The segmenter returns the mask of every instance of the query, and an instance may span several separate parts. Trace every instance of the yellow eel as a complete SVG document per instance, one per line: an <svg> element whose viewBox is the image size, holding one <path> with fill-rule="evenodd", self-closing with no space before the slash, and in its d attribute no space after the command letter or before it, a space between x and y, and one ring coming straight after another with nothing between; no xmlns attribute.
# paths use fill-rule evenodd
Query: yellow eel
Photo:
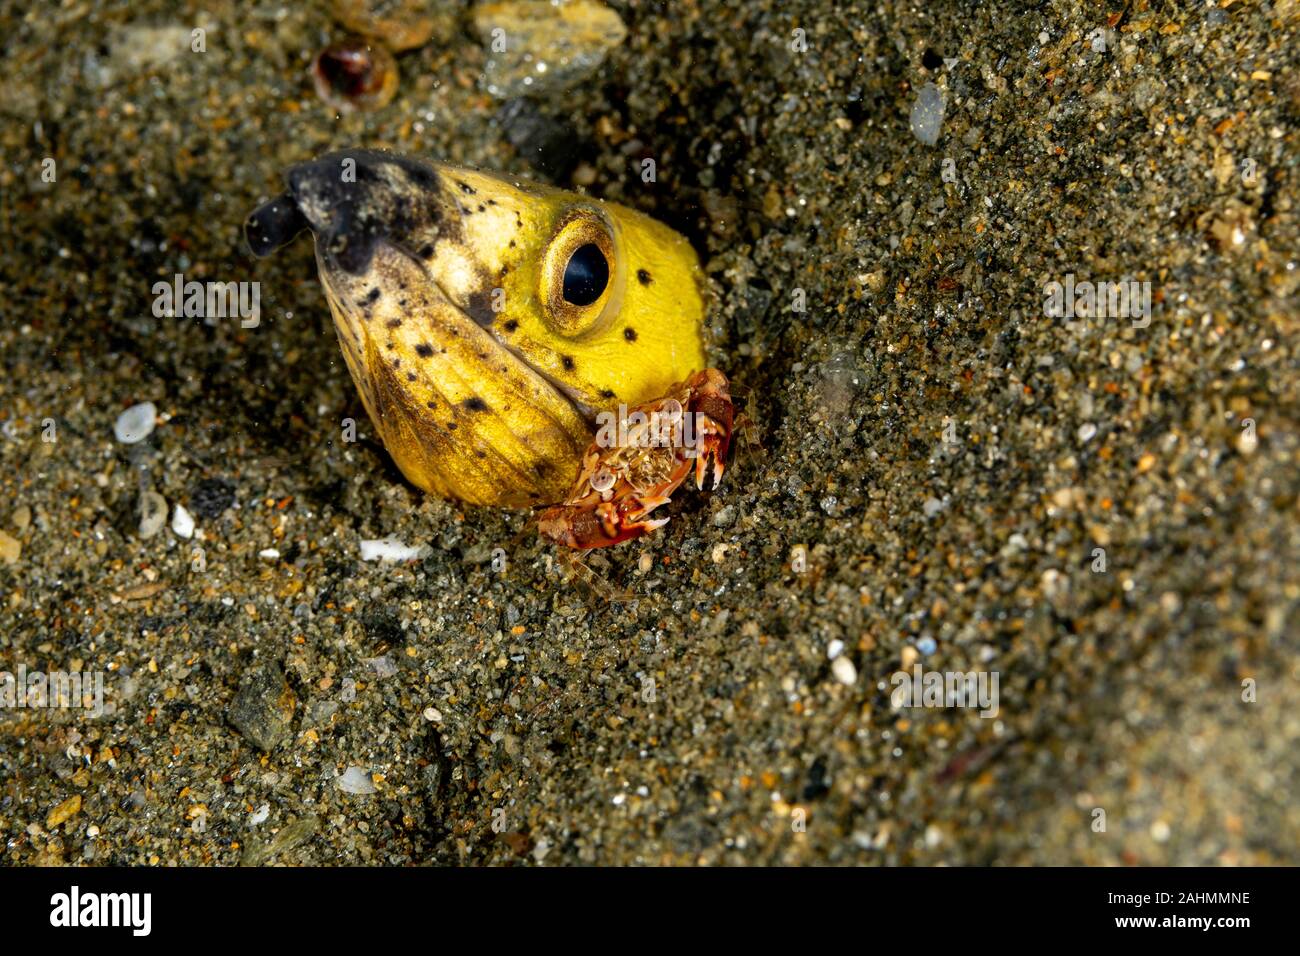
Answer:
<svg viewBox="0 0 1300 956"><path fill-rule="evenodd" d="M481 505L528 507L564 500L595 430L596 413L653 400L706 365L703 346L704 284L696 255L684 237L641 213L615 204L503 176L376 151L335 152L288 169L288 191L255 210L244 227L252 251L267 256L306 229L314 235L318 271L348 368L383 444L409 482L433 494Z"/></svg>

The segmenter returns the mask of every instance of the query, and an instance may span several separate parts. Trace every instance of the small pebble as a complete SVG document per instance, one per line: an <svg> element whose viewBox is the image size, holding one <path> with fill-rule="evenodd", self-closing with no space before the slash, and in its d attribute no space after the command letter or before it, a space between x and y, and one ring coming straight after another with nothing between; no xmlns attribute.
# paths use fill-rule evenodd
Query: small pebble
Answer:
<svg viewBox="0 0 1300 956"><path fill-rule="evenodd" d="M563 5L539 0L508 0L496 3L478 3L471 9L470 20L483 44L487 58L483 78L489 93L502 99L525 94L548 95L576 84L596 70L608 52L624 40L627 30L617 12L595 0L571 0ZM504 36L504 47L498 42Z"/></svg>
<svg viewBox="0 0 1300 956"><path fill-rule="evenodd" d="M240 687L226 712L227 719L243 737L264 752L270 752L292 733L292 722L296 707L296 697L287 683L279 666L270 663L255 666L243 676Z"/></svg>
<svg viewBox="0 0 1300 956"><path fill-rule="evenodd" d="M188 511L178 503L174 508L172 524L172 530L180 537L187 540L192 539L195 529L195 521Z"/></svg>
<svg viewBox="0 0 1300 956"><path fill-rule="evenodd" d="M19 559L22 547L21 542L0 529L0 560L2 560L7 564L15 564Z"/></svg>
<svg viewBox="0 0 1300 956"><path fill-rule="evenodd" d="M365 663L372 668L379 679L384 679L392 677L398 673L399 669L390 656L385 655L367 659L366 658Z"/></svg>
<svg viewBox="0 0 1300 956"><path fill-rule="evenodd" d="M235 487L233 483L223 478L209 478L201 480L193 489L190 496L190 506L194 514L201 519L215 519L235 502Z"/></svg>
<svg viewBox="0 0 1300 956"><path fill-rule="evenodd" d="M854 685L857 680L857 673L856 668L850 659L845 656L839 656L832 661L832 673L836 680L845 685Z"/></svg>
<svg viewBox="0 0 1300 956"><path fill-rule="evenodd" d="M117 441L126 444L134 444L144 440L154 431L157 418L157 411L155 405L149 401L129 407L119 415L114 424L114 433Z"/></svg>
<svg viewBox="0 0 1300 956"><path fill-rule="evenodd" d="M75 795L66 799L51 810L47 817L46 825L47 829L52 830L78 813L81 809L82 799L80 795Z"/></svg>
<svg viewBox="0 0 1300 956"><path fill-rule="evenodd" d="M827 650L828 659L834 660L838 658L842 653L844 649L844 641L837 639L830 641Z"/></svg>
<svg viewBox="0 0 1300 956"><path fill-rule="evenodd" d="M423 0L332 0L331 11L336 19L346 28L357 33L380 40L391 50L398 52L417 48L427 43L435 32L434 8L439 5Z"/></svg>

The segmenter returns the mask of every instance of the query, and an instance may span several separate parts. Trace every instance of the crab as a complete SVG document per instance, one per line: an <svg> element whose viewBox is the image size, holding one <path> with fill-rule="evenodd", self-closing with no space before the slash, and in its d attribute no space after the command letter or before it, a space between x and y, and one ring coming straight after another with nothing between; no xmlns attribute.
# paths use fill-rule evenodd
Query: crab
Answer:
<svg viewBox="0 0 1300 956"><path fill-rule="evenodd" d="M693 472L697 488L702 489L710 474L715 489L722 478L736 418L727 378L720 370L710 368L695 373L660 398L637 406L625 414L606 413L595 440L585 452L575 483L566 501L543 510L538 517L538 533L545 539L573 550L583 551L615 545L650 533L668 523L668 517L652 517L654 511L670 501L673 494Z"/></svg>

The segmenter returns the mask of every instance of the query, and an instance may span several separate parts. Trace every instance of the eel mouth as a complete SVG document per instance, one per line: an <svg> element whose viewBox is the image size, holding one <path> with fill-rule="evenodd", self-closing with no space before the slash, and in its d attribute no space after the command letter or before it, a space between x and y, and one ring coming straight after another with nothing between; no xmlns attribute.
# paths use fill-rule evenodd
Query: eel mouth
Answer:
<svg viewBox="0 0 1300 956"><path fill-rule="evenodd" d="M494 326L480 322L442 286L423 260L400 242L385 238L375 247L375 258L380 262L402 261L417 271L439 315L439 320L425 325L431 345L444 348L452 342L467 339L488 350L484 364L496 368L504 360L563 402L582 420L591 434L596 432L599 411L584 399L576 389L557 379L504 339ZM357 284L350 275L317 241L318 272L327 297L331 302L341 337L346 341L350 330L354 343L366 335L373 323L366 320L368 309L354 291ZM400 295L403 286L410 288L410 280L400 279L381 295L391 298ZM382 288L370 272L362 272L371 282L369 289ZM378 281L392 269L380 268Z"/></svg>

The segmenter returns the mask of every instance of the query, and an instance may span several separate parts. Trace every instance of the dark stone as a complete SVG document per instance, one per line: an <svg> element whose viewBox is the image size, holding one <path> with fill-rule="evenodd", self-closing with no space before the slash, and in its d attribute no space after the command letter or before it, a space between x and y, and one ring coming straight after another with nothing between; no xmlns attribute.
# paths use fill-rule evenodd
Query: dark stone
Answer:
<svg viewBox="0 0 1300 956"><path fill-rule="evenodd" d="M296 698L278 665L269 663L255 666L245 674L239 690L227 710L227 719L242 736L264 752L270 752L291 733L293 716L296 708Z"/></svg>
<svg viewBox="0 0 1300 956"><path fill-rule="evenodd" d="M210 520L218 517L235 502L235 484L225 478L208 478L199 482L191 492L190 510L197 517Z"/></svg>

